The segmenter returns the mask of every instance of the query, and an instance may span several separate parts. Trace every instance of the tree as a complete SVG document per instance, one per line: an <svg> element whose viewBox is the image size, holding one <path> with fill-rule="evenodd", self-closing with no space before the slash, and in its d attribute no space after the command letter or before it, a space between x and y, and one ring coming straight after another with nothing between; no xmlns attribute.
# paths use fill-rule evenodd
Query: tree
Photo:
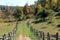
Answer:
<svg viewBox="0 0 60 40"><path fill-rule="evenodd" d="M44 20L45 22L45 18L50 14L47 13L49 12L45 10L47 9L43 9L37 16L41 18L43 22Z"/></svg>
<svg viewBox="0 0 60 40"><path fill-rule="evenodd" d="M28 4L26 4L23 9L24 14L26 15L29 11L29 9Z"/></svg>
<svg viewBox="0 0 60 40"><path fill-rule="evenodd" d="M59 2L58 1L60 0L51 0L49 1L51 9L56 12L58 12L58 6Z"/></svg>
<svg viewBox="0 0 60 40"><path fill-rule="evenodd" d="M33 13L32 9L27 5L29 4L26 4L23 9L23 11L25 19L26 19L30 18Z"/></svg>
<svg viewBox="0 0 60 40"><path fill-rule="evenodd" d="M17 6L16 8L16 12L13 14L16 19L18 20L22 20L23 16L23 13L22 8Z"/></svg>
<svg viewBox="0 0 60 40"><path fill-rule="evenodd" d="M9 6L7 6L6 9L5 13L5 17L10 21L13 21L14 17L13 18L14 10Z"/></svg>
<svg viewBox="0 0 60 40"><path fill-rule="evenodd" d="M7 6L6 9L7 7L6 12L7 17L8 16L11 15L11 17L14 13L14 11L11 7Z"/></svg>
<svg viewBox="0 0 60 40"><path fill-rule="evenodd" d="M28 4L26 4L23 9L24 17L25 20L26 18L26 16L29 11L28 8Z"/></svg>
<svg viewBox="0 0 60 40"><path fill-rule="evenodd" d="M3 13L1 9L0 11L0 18L2 18L4 14Z"/></svg>
<svg viewBox="0 0 60 40"><path fill-rule="evenodd" d="M60 0L57 1L58 11L60 10Z"/></svg>
<svg viewBox="0 0 60 40"><path fill-rule="evenodd" d="M37 4L35 10L35 14L34 14L36 18L39 18L37 15L41 12L43 8L42 8L41 4Z"/></svg>

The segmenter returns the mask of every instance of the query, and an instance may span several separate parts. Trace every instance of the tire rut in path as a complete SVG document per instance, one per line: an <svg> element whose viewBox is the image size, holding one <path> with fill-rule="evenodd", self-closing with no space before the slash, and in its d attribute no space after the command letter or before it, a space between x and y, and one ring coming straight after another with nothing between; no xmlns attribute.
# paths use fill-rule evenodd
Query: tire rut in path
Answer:
<svg viewBox="0 0 60 40"><path fill-rule="evenodd" d="M20 36L16 39L19 40L32 40L30 38L26 36L21 34L22 35L18 35Z"/></svg>

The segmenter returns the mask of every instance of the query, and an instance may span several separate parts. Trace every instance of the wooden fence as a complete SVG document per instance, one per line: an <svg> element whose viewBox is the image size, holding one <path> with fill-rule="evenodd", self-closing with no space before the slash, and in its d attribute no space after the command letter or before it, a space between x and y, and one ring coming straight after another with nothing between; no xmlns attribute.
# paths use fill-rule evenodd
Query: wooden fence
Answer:
<svg viewBox="0 0 60 40"><path fill-rule="evenodd" d="M35 36L36 36L40 39L39 40L60 40L58 33L57 33L53 35L48 32L47 35L42 31L39 31L32 27L28 21L27 24L29 29L30 27L31 32L33 32ZM55 39L53 39L53 38L54 38Z"/></svg>
<svg viewBox="0 0 60 40"><path fill-rule="evenodd" d="M17 20L15 28L10 32L8 32L8 37L6 34L2 35L2 39L1 37L0 40L12 40L12 38L13 38L17 31L18 26L18 22Z"/></svg>

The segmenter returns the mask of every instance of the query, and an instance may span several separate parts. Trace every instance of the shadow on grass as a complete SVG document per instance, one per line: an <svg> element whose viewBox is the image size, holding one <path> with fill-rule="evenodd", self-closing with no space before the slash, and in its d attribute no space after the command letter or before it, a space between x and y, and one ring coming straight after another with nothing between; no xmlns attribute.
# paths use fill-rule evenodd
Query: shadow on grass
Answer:
<svg viewBox="0 0 60 40"><path fill-rule="evenodd" d="M42 29L46 29L48 27L41 27L43 28L39 28Z"/></svg>
<svg viewBox="0 0 60 40"><path fill-rule="evenodd" d="M36 24L44 22L48 21L47 20L43 21L44 20L37 20L32 22L32 23Z"/></svg>

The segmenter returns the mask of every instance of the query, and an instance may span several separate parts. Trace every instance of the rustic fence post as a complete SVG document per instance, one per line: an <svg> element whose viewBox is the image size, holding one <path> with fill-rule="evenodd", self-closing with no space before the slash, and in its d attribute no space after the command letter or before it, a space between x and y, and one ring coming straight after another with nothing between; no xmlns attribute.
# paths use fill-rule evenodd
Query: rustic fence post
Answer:
<svg viewBox="0 0 60 40"><path fill-rule="evenodd" d="M56 33L56 40L58 40L58 33Z"/></svg>
<svg viewBox="0 0 60 40"><path fill-rule="evenodd" d="M11 40L11 35L9 31L8 35L8 39L6 40Z"/></svg>
<svg viewBox="0 0 60 40"><path fill-rule="evenodd" d="M42 34L42 40L46 39L44 37L44 31Z"/></svg>
<svg viewBox="0 0 60 40"><path fill-rule="evenodd" d="M13 35L11 31L10 34L11 40L13 37Z"/></svg>
<svg viewBox="0 0 60 40"><path fill-rule="evenodd" d="M31 27L30 25L30 30L33 31L32 25Z"/></svg>
<svg viewBox="0 0 60 40"><path fill-rule="evenodd" d="M38 31L38 40L42 40L40 38L40 31Z"/></svg>
<svg viewBox="0 0 60 40"><path fill-rule="evenodd" d="M6 38L6 34L4 34L2 40L5 40Z"/></svg>
<svg viewBox="0 0 60 40"><path fill-rule="evenodd" d="M48 31L47 36L47 40L50 40L50 35Z"/></svg>
<svg viewBox="0 0 60 40"><path fill-rule="evenodd" d="M38 36L38 30L36 30L35 34L36 32L36 36Z"/></svg>
<svg viewBox="0 0 60 40"><path fill-rule="evenodd" d="M35 36L35 28L33 32L34 34Z"/></svg>
<svg viewBox="0 0 60 40"><path fill-rule="evenodd" d="M14 36L16 33L16 29L14 27L13 34Z"/></svg>
<svg viewBox="0 0 60 40"><path fill-rule="evenodd" d="M14 31L12 31L12 34L14 38Z"/></svg>
<svg viewBox="0 0 60 40"><path fill-rule="evenodd" d="M15 26L17 32L18 25L17 27L18 24L18 21L16 21L16 28Z"/></svg>
<svg viewBox="0 0 60 40"><path fill-rule="evenodd" d="M42 37L42 31L39 31L40 37L41 39Z"/></svg>
<svg viewBox="0 0 60 40"><path fill-rule="evenodd" d="M27 22L27 26L29 27L29 22Z"/></svg>
<svg viewBox="0 0 60 40"><path fill-rule="evenodd" d="M15 27L14 31L16 35L16 33L17 31Z"/></svg>

